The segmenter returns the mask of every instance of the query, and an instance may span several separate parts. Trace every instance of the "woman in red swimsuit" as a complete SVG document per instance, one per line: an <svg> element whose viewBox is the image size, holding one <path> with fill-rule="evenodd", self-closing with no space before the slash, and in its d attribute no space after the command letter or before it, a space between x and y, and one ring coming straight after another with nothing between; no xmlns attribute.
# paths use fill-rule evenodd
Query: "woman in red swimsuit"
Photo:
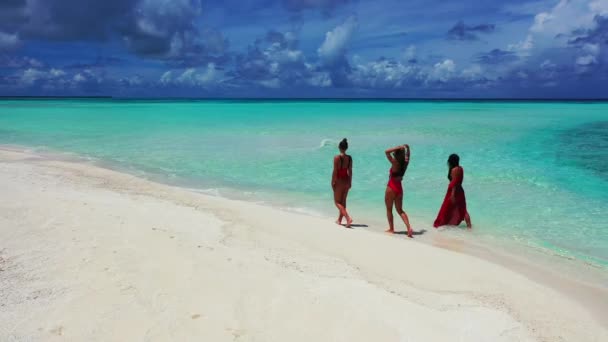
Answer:
<svg viewBox="0 0 608 342"><path fill-rule="evenodd" d="M402 209L403 196L402 179L409 164L410 156L410 149L408 145L394 147L385 151L386 156L391 164L391 168L389 170L389 179L385 194L385 201L389 226L387 233L394 233L393 212L392 214L393 204L396 208L397 212L407 227L407 233L408 237L412 238L412 231L407 214Z"/></svg>
<svg viewBox="0 0 608 342"><path fill-rule="evenodd" d="M340 155L334 156L332 180L332 187L334 194L334 198L335 204L339 211L339 216L336 222L337 224L341 225L342 219L346 217L346 227L350 228L352 223L352 219L349 215L346 209L346 201L349 189L351 188L352 182L352 160L351 156L346 154L346 150L348 149L348 143L345 137L339 144Z"/></svg>
<svg viewBox="0 0 608 342"><path fill-rule="evenodd" d="M450 181L444 200L434 224L435 228L446 225L452 225L457 226L464 220L469 230L472 226L470 217L467 210L465 193L462 185L464 173L463 168L459 164L459 156L455 154L450 155L447 163L449 168L448 177Z"/></svg>

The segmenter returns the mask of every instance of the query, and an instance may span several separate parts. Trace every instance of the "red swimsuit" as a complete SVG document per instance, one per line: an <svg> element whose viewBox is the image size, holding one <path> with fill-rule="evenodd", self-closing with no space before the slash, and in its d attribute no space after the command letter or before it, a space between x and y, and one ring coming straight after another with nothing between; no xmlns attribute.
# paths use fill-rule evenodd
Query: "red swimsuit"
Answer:
<svg viewBox="0 0 608 342"><path fill-rule="evenodd" d="M399 197L403 195L402 180L402 178L405 172L405 170L402 171L404 172L392 172L392 168L390 169L389 170L389 180L387 185L396 195L396 197Z"/></svg>
<svg viewBox="0 0 608 342"><path fill-rule="evenodd" d="M349 160L348 159L348 163L347 167L342 167L343 162L343 158L341 156L340 159L340 167L337 171L337 178L340 179L348 179L349 175L348 174L348 167L350 166L351 160L350 156L347 156Z"/></svg>

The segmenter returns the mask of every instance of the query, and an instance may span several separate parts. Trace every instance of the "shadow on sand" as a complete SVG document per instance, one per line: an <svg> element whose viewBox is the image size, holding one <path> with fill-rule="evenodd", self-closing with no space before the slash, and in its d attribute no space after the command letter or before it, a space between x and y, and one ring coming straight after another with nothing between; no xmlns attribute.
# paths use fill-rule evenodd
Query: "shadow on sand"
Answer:
<svg viewBox="0 0 608 342"><path fill-rule="evenodd" d="M426 233L428 231L425 229L423 229L419 231L413 231L412 235L416 236L417 235L422 235ZM398 231L393 234L397 235L407 235L407 231Z"/></svg>
<svg viewBox="0 0 608 342"><path fill-rule="evenodd" d="M346 227L346 225L345 224L341 224L339 225L345 228L364 228L369 227L367 224L351 224L351 226L350 227Z"/></svg>
<svg viewBox="0 0 608 342"><path fill-rule="evenodd" d="M351 227L354 228L363 228L370 227L366 224L351 224Z"/></svg>

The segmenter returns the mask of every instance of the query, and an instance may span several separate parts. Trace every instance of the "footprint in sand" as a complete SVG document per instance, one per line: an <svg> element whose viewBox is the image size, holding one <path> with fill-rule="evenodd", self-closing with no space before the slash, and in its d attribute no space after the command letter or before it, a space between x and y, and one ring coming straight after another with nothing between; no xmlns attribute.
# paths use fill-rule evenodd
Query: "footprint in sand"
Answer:
<svg viewBox="0 0 608 342"><path fill-rule="evenodd" d="M246 331L242 329L238 329L226 328L226 331L230 332L233 335L234 339L237 339L244 335L245 335Z"/></svg>
<svg viewBox="0 0 608 342"><path fill-rule="evenodd" d="M202 316L199 314L193 314L191 317L191 319L194 319L192 320L200 318Z"/></svg>
<svg viewBox="0 0 608 342"><path fill-rule="evenodd" d="M62 336L63 334L63 329L65 329L61 326L59 326L49 331L52 333L58 336Z"/></svg>

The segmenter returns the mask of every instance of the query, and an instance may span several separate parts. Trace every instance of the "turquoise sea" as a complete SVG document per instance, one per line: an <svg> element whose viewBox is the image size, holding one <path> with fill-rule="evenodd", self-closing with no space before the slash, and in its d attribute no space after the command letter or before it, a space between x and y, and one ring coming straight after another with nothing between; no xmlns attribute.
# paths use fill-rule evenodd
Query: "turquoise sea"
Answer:
<svg viewBox="0 0 608 342"><path fill-rule="evenodd" d="M389 165L384 156L384 149L407 142L412 147L412 160L404 181L405 208L413 219L415 229L430 229L447 187L446 159L450 153L459 153L465 172L465 191L476 234L512 242L587 262L602 267L608 267L608 103L555 102L373 101L186 101L152 101L88 99L58 100L17 100L0 100L0 144L25 146L36 150L70 153L150 178L211 193L267 203L312 214L334 216L330 183L332 160L338 141L347 136L354 161L354 184L349 199L350 212L360 222L384 222L383 199Z"/></svg>

